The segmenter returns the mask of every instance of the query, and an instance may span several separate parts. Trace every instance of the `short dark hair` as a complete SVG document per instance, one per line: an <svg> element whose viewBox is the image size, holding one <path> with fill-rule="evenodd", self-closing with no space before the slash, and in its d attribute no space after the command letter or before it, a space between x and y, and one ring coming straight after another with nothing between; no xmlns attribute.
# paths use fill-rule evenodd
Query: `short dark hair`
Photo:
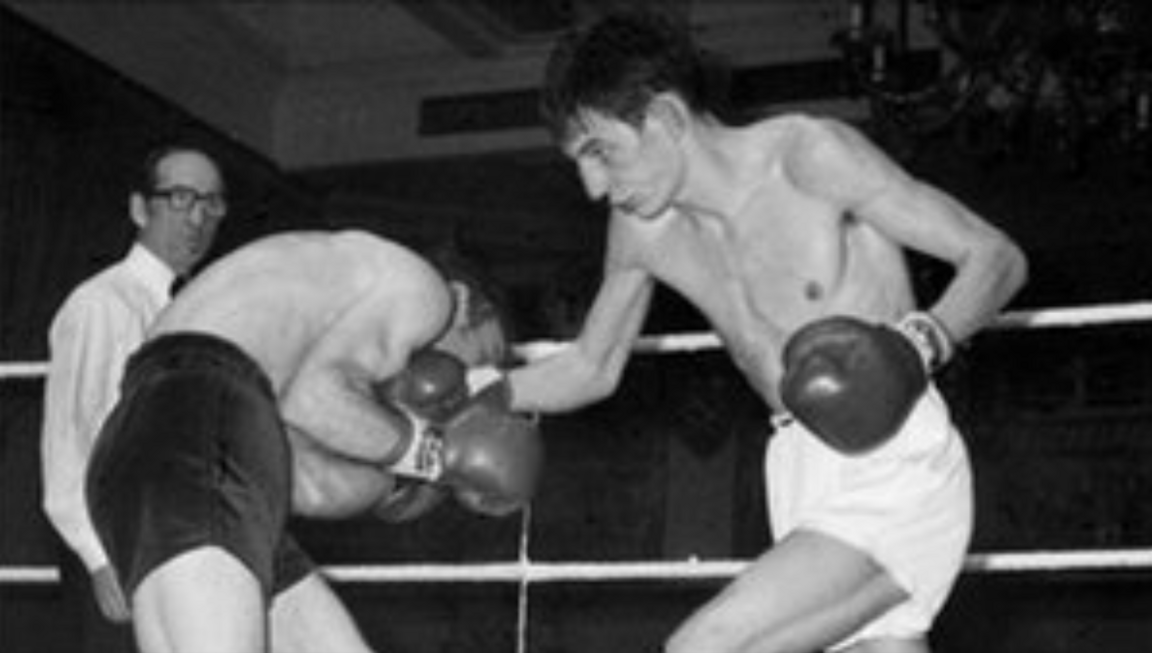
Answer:
<svg viewBox="0 0 1152 653"><path fill-rule="evenodd" d="M197 153L212 161L220 172L222 186L225 182L221 162L207 148L191 142L175 141L155 146L148 150L139 169L132 183L132 191L146 195L157 189L158 181L158 165L166 158L177 153Z"/></svg>
<svg viewBox="0 0 1152 653"><path fill-rule="evenodd" d="M695 43L685 21L651 11L633 10L610 14L588 27L573 29L560 38L548 61L541 96L541 111L545 124L557 140L565 140L583 112L590 109L634 124L639 123L651 99L657 94L668 91L678 94L693 111L702 112L709 109L709 74L705 56Z"/></svg>
<svg viewBox="0 0 1152 653"><path fill-rule="evenodd" d="M491 277L475 257L469 257L459 251L455 244L441 244L430 248L425 253L427 259L437 270L446 281L460 283L469 289L472 301L467 319L468 326L475 326L487 320L496 320L507 334L510 330L510 322L503 290Z"/></svg>

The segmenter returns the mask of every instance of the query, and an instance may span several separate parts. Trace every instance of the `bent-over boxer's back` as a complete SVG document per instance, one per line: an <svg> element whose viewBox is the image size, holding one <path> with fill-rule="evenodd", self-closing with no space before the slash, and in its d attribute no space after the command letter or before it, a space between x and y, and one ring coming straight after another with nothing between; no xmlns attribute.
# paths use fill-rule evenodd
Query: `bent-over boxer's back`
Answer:
<svg viewBox="0 0 1152 653"><path fill-rule="evenodd" d="M294 374L296 365L325 330L369 292L411 292L412 287L424 287L437 281L436 271L414 253L396 243L362 232L303 232L274 235L252 243L215 262L188 285L155 322L149 337L175 332L199 332L218 336L240 347L264 369L277 389Z"/></svg>

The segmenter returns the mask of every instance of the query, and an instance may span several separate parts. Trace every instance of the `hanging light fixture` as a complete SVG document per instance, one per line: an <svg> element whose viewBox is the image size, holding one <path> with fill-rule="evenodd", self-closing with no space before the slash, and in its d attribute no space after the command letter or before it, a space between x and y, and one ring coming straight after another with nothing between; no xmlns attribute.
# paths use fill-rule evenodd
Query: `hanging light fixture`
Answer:
<svg viewBox="0 0 1152 653"><path fill-rule="evenodd" d="M1152 7L1140 0L849 0L847 26L833 37L843 55L851 91L868 99L873 127L880 135L912 144L926 137L949 134L962 149L987 157L1047 156L1072 173L1083 171L1095 156L1125 156L1145 168L1152 168ZM930 57L908 46L914 12L934 42Z"/></svg>

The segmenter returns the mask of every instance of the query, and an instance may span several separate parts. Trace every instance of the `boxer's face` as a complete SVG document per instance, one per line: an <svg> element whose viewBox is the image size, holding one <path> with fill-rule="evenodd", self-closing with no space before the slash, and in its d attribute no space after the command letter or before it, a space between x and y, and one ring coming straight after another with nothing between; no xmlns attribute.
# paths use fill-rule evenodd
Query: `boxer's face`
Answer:
<svg viewBox="0 0 1152 653"><path fill-rule="evenodd" d="M569 138L563 147L565 154L575 162L586 193L591 200L606 200L613 210L645 219L653 219L665 213L683 180L682 153L678 150L674 131L670 130L659 100L654 100L643 117L635 124L592 111L585 112L571 129Z"/></svg>

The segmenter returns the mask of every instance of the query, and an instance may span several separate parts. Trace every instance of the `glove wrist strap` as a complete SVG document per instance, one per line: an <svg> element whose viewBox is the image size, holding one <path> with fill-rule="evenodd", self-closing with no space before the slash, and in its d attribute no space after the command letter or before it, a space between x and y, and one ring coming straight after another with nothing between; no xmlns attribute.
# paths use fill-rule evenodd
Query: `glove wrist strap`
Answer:
<svg viewBox="0 0 1152 653"><path fill-rule="evenodd" d="M466 375L466 383L468 387L470 396L474 396L488 386L504 381L504 372L500 369L494 366L484 366L469 369Z"/></svg>
<svg viewBox="0 0 1152 653"><path fill-rule="evenodd" d="M922 311L914 311L904 316L897 325L897 329L909 339L916 348L929 372L934 372L948 362L953 356L955 349L953 341L946 328L930 313Z"/></svg>
<svg viewBox="0 0 1152 653"><path fill-rule="evenodd" d="M411 436L407 446L399 458L388 466L389 471L399 476L427 481L436 481L443 473L443 435L440 428L416 416L408 416L412 423Z"/></svg>
<svg viewBox="0 0 1152 653"><path fill-rule="evenodd" d="M499 386L502 398L501 403L510 410L513 402L512 389L504 370L493 366L474 368L468 372L467 381L470 391L473 396L494 386ZM535 425L540 423L540 413L532 412L516 411L518 415Z"/></svg>

